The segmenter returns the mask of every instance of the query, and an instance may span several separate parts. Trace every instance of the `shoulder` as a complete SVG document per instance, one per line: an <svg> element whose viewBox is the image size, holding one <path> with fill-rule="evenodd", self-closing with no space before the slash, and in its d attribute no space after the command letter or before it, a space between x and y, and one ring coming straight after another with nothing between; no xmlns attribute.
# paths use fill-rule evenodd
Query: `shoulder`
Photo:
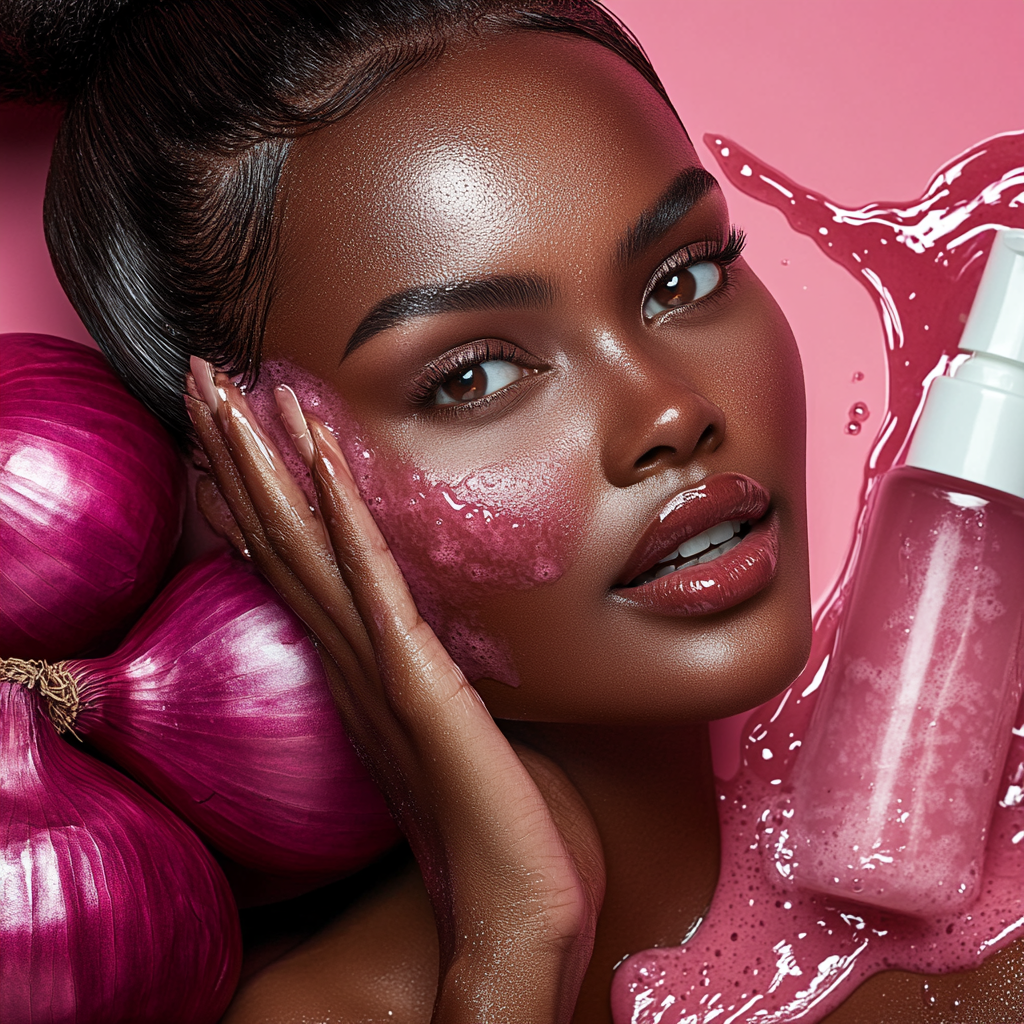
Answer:
<svg viewBox="0 0 1024 1024"><path fill-rule="evenodd" d="M416 1024L430 1021L436 988L438 953L433 915L418 869L412 863L398 875L383 882L306 941L243 982L221 1024L306 1024L310 1021L328 1021L332 1024L384 1024Z"/></svg>
<svg viewBox="0 0 1024 1024"><path fill-rule="evenodd" d="M880 1021L902 1024L1022 1024L1024 1020L1024 940L1020 940L991 956L977 969L938 976L927 976L899 971L885 972L868 979L839 1009L829 1016L823 1024L876 1024Z"/></svg>

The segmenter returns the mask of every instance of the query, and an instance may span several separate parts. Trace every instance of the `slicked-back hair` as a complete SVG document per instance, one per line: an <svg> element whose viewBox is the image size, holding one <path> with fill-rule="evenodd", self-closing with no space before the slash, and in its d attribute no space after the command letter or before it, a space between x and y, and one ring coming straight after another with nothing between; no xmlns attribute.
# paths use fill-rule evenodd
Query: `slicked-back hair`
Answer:
<svg viewBox="0 0 1024 1024"><path fill-rule="evenodd" d="M449 40L466 33L541 31L583 36L613 51L635 68L672 107L662 85L635 38L605 8L588 0L404 0L365 2L334 0L68 0L46 3L14 0L0 17L0 43L6 56L0 71L0 92L65 100L67 107L54 150L44 209L46 236L58 277L86 326L126 384L181 438L189 428L181 397L191 353L252 382L258 372L261 345L273 288L277 231L274 202L292 140L346 117L385 83L437 58Z"/></svg>

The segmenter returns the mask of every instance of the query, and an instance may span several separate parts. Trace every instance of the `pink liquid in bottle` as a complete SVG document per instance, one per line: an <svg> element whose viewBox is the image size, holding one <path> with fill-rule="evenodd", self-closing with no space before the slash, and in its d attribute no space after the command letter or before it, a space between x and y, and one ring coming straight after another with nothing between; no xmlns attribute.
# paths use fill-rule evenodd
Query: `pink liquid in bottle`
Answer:
<svg viewBox="0 0 1024 1024"><path fill-rule="evenodd" d="M784 818L790 815L788 840L781 838L775 853L781 874L788 872L799 886L911 914L925 914L967 907L978 895L987 836L1024 680L1017 669L1024 610L1024 500L921 469L902 467L887 474L877 489L852 588L817 707L796 766Z"/></svg>
<svg viewBox="0 0 1024 1024"><path fill-rule="evenodd" d="M795 886L790 869L791 823L779 798L790 785L832 656L837 627L852 590L858 545L855 539L844 573L816 616L811 655L805 670L788 690L752 713L746 725L739 772L719 783L721 866L718 885L707 915L683 945L635 952L616 969L611 996L613 1019L620 1024L814 1024L844 1002L865 979L880 971L899 969L935 974L972 968L1024 935L1024 707L1017 709L1010 750L996 785L997 798L975 901L968 907L911 916ZM928 382L945 373L954 359L996 228L1024 228L1024 132L1011 132L981 142L941 167L919 198L847 208L785 176L725 136L705 136L732 185L780 210L795 230L806 235L866 288L878 307L888 368L888 407L878 416L861 409L851 422L878 426L865 468L863 502L871 504L888 472L901 461ZM1024 1022L1024 992L1007 991L1006 1024ZM1003 551L992 553L1002 580L1024 572ZM930 984L922 978L922 1003L932 1008Z"/></svg>

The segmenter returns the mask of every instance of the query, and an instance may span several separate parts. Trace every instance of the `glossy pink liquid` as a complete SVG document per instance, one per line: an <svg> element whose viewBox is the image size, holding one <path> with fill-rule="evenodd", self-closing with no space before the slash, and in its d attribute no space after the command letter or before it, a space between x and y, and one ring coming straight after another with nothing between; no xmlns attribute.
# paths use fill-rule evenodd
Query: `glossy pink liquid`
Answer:
<svg viewBox="0 0 1024 1024"><path fill-rule="evenodd" d="M775 809L779 827L773 853L779 874L805 888L919 916L969 907L978 894L987 836L1024 682L1024 500L923 470L902 467L887 473L876 490L857 569L817 706L793 774L791 792Z"/></svg>
<svg viewBox="0 0 1024 1024"><path fill-rule="evenodd" d="M790 688L750 717L738 775L719 784L722 860L719 883L706 919L686 944L633 954L616 972L611 995L616 1024L775 1024L797 1020L810 1024L837 1007L867 976L892 967L937 974L977 966L986 956L1024 934L1024 714L1018 709L1010 752L998 774L997 800L974 904L912 918L797 888L779 873L775 852L790 841L779 800L791 777L833 648L838 620L854 579L853 566L863 539L858 532L842 578L816 618L811 657L803 674ZM880 309L889 374L888 408L878 420L878 435L866 464L861 523L879 477L899 462L928 381L957 356L957 346L995 227L1024 227L1024 131L995 137L954 158L934 176L922 197L903 203L877 203L849 210L790 180L723 136L706 137L728 179L745 192L780 209L794 229L809 236L868 289ZM859 410L849 421L863 428L867 410Z"/></svg>

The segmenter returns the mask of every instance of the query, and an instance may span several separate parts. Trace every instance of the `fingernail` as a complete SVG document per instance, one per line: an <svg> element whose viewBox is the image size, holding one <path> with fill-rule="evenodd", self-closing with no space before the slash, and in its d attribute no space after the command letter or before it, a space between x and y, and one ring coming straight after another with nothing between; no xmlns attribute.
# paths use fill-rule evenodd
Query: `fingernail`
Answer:
<svg viewBox="0 0 1024 1024"><path fill-rule="evenodd" d="M317 438L314 443L316 457L314 466L321 475L331 478L343 476L355 486L355 481L347 462L333 435L325 428L321 427L318 431Z"/></svg>
<svg viewBox="0 0 1024 1024"><path fill-rule="evenodd" d="M315 456L315 450L306 420L294 391L288 385L282 385L275 388L275 400L283 423L300 455L308 466L312 466Z"/></svg>
<svg viewBox="0 0 1024 1024"><path fill-rule="evenodd" d="M222 404L226 399L226 392L216 384L213 369L207 361L197 356L190 356L190 366L193 377L200 394L214 416L220 416Z"/></svg>

